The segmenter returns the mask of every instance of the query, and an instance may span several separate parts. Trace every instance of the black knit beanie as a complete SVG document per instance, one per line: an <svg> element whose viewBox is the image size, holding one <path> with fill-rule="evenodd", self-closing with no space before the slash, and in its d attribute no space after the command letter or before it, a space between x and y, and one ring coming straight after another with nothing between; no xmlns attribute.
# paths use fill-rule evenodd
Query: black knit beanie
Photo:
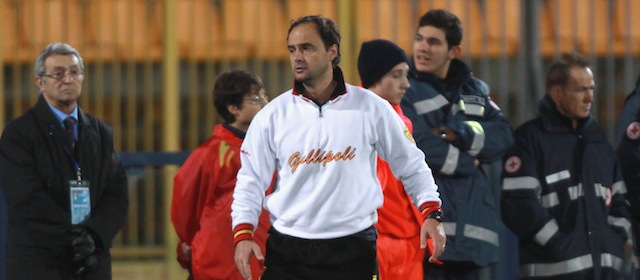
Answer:
<svg viewBox="0 0 640 280"><path fill-rule="evenodd" d="M404 51L391 41L381 39L369 41L362 43L358 59L358 69L361 79L363 87L368 88L378 81L380 79L394 67L403 61L408 63L408 59Z"/></svg>

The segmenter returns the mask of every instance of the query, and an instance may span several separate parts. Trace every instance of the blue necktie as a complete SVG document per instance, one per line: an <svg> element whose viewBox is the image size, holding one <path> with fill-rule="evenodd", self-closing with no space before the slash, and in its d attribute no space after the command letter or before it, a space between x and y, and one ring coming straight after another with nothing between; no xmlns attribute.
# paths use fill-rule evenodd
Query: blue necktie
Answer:
<svg viewBox="0 0 640 280"><path fill-rule="evenodd" d="M75 145L76 143L74 133L74 127L76 123L76 119L72 117L67 117L64 121L65 130L66 142L67 146L69 147L71 152L75 154Z"/></svg>

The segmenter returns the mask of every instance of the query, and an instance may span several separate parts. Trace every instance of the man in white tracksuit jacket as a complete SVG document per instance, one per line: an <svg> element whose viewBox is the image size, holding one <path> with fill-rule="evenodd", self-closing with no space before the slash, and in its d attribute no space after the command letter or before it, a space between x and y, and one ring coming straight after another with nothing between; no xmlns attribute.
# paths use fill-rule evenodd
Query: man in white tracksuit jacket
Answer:
<svg viewBox="0 0 640 280"><path fill-rule="evenodd" d="M272 227L267 243L266 268L262 279L371 279L377 275L375 248L376 231L373 226L377 219L376 209L382 206L383 194L376 176L376 159L378 155L388 162L395 176L401 180L414 203L422 212L426 220L421 230L421 246L426 246L427 237L433 238L436 249L432 262L443 252L446 240L442 226L439 195L431 171L424 160L424 155L416 146L410 133L388 102L368 90L345 83L341 70L336 66L340 59L339 46L340 35L334 21L317 16L307 16L294 21L289 29L288 46L295 80L294 88L277 97L258 113L250 126L241 149L241 168L238 174L232 207L233 228L236 245L235 260L241 272L248 272L249 258L254 255L260 260L264 257L252 239L252 234L263 206L271 213ZM263 196L277 170L277 184L271 195Z"/></svg>

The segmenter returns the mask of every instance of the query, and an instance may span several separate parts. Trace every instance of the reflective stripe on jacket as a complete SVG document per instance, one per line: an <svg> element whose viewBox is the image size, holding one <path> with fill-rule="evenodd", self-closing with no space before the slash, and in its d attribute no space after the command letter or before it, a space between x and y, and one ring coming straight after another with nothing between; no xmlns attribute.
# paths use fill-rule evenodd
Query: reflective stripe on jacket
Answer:
<svg viewBox="0 0 640 280"><path fill-rule="evenodd" d="M427 162L432 169L441 194L444 216L443 224L447 238L447 248L440 259L444 261L464 261L473 262L480 266L484 266L498 260L500 220L495 196L487 177L476 163L485 164L501 159L502 155L513 143L511 126L499 109L489 98L487 85L473 77L468 66L458 60L452 60L446 80L440 80L431 75L417 72L411 62L412 72L409 78L410 86L402 100L401 105L406 116L413 122L415 143L425 154ZM451 142L447 141L432 133L431 129L446 126L455 131L457 139Z"/></svg>
<svg viewBox="0 0 640 280"><path fill-rule="evenodd" d="M570 120L560 114L548 96L541 101L540 116L524 124L516 130L516 143L506 155L503 173L502 216L505 223L520 239L520 278L537 279L544 277L556 277L552 279L618 279L623 262L625 242L630 242L629 210L625 200L626 189L615 162L615 155L603 132L591 118L579 122L578 128L574 132Z"/></svg>

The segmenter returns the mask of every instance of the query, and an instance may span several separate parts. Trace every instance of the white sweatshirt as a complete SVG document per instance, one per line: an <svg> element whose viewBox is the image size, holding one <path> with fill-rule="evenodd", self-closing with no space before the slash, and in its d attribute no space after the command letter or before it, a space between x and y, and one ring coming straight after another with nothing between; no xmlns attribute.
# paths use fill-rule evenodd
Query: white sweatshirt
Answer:
<svg viewBox="0 0 640 280"><path fill-rule="evenodd" d="M401 180L416 206L429 202L441 203L431 171L425 161L423 152L417 148L409 131L389 103L370 91L353 85L345 84L346 92L320 106L307 98L290 90L278 96L260 111L251 123L241 149L241 168L237 176L232 207L233 228L241 224L250 224L257 228L258 217L263 207L270 212L273 226L280 233L304 239L325 239L347 236L372 226L377 220L377 209L383 204L383 195L376 173L376 158L378 154L389 163L394 174ZM276 190L265 198L264 193L277 169L277 181Z"/></svg>

